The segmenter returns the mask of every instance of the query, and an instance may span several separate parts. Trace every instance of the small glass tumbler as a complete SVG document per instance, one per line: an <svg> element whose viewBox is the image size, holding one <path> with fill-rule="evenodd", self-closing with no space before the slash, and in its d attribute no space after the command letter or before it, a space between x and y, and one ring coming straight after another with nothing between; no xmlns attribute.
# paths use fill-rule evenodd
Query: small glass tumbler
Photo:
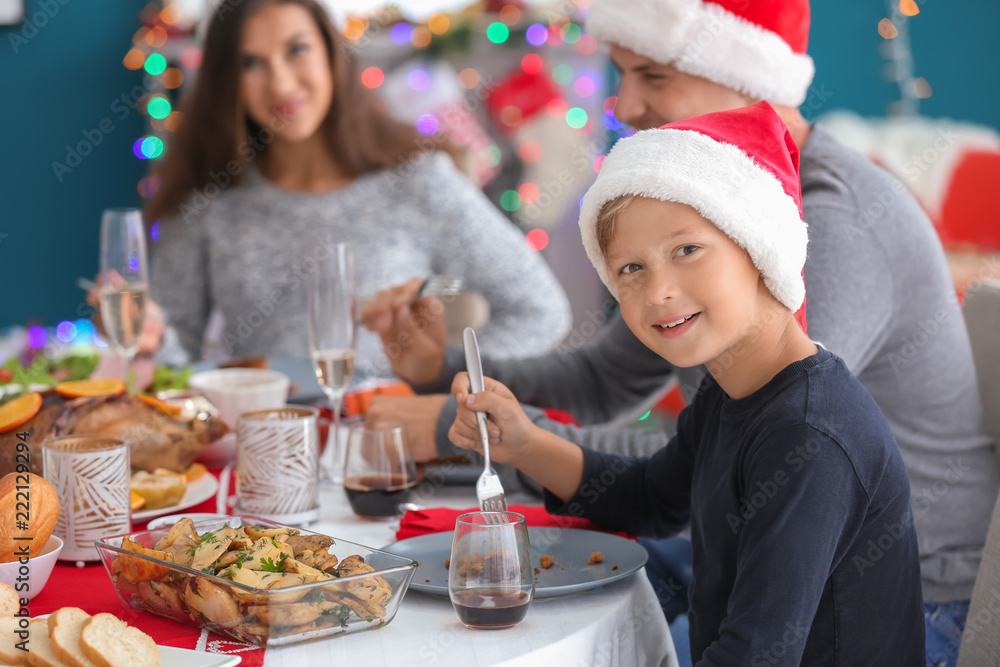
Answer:
<svg viewBox="0 0 1000 667"><path fill-rule="evenodd" d="M44 478L55 488L60 504L59 515L53 532L64 541L64 547L59 556L59 560L88 561L100 560L100 556L94 544L97 539L131 531L131 481L130 448L124 441L106 437L85 435L53 438L42 444Z"/></svg>
<svg viewBox="0 0 1000 667"><path fill-rule="evenodd" d="M288 405L281 407L245 412L238 417L237 454L236 512L259 516L280 523L301 525L316 520L319 515L318 491L319 459L318 409L310 407Z"/></svg>
<svg viewBox="0 0 1000 667"><path fill-rule="evenodd" d="M350 429L348 438L343 476L345 492L353 510L359 518L373 520L390 520L396 518L402 511L400 506L409 502L417 482L416 466L408 444L405 426L400 425L387 428L368 428L361 424Z"/></svg>
<svg viewBox="0 0 1000 667"><path fill-rule="evenodd" d="M523 515L513 512L474 512L462 514L457 518L449 567L449 595L460 621L469 629L494 630L516 626L524 619L534 595L534 575L528 533Z"/></svg>

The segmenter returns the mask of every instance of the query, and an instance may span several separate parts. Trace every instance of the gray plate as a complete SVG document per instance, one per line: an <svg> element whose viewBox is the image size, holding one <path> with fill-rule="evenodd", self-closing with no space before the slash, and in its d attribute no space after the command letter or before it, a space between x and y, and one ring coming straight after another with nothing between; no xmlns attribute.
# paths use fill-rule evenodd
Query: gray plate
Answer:
<svg viewBox="0 0 1000 667"><path fill-rule="evenodd" d="M539 556L551 555L557 563L549 569L542 569L536 576L535 598L550 598L587 591L626 577L641 569L647 561L647 551L637 543L611 534L587 530L528 527L534 567L539 567ZM409 589L447 597L448 571L445 567L445 559L450 558L453 536L452 532L439 532L407 539L384 546L382 550L417 560L419 564ZM592 565L586 562L594 551L601 552L604 558L603 563Z"/></svg>

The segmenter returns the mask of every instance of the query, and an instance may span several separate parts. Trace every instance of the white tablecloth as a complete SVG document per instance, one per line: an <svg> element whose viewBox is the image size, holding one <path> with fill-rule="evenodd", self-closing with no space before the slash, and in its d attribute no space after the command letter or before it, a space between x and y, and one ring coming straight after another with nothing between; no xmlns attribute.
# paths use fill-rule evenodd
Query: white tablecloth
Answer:
<svg viewBox="0 0 1000 667"><path fill-rule="evenodd" d="M449 600L409 590L392 622L382 628L310 643L267 649L265 667L307 667L326 664L389 665L394 667L431 666L543 665L547 667L654 666L676 667L677 661L672 639L652 588L643 571L598 590L568 597L534 600L524 621L514 628L496 631L471 631L460 624ZM341 489L321 492L322 518L308 529L378 548L393 541L398 522L377 523L360 521L353 515ZM437 490L433 498L421 498L422 505L461 508L476 504L472 487L445 487ZM538 502L524 496L507 498L511 504Z"/></svg>

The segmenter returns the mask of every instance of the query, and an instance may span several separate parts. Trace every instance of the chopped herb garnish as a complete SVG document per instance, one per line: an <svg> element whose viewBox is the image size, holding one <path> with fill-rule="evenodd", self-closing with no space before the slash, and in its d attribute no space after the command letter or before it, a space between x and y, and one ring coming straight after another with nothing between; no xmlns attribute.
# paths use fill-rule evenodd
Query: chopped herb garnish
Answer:
<svg viewBox="0 0 1000 667"><path fill-rule="evenodd" d="M272 572L284 572L284 568L280 560L276 561L272 559L268 558L262 558L260 562L261 562L261 569L265 571Z"/></svg>

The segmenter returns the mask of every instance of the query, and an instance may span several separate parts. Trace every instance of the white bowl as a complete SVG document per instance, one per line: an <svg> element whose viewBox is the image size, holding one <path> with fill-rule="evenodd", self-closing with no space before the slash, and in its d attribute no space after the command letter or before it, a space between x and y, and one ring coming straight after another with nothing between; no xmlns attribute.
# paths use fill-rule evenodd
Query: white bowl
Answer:
<svg viewBox="0 0 1000 667"><path fill-rule="evenodd" d="M15 590L19 597L30 600L40 593L48 580L64 544L61 538L51 535L39 555L29 559L25 567L27 573L22 573L21 569L22 565L17 561L0 564L0 582L6 584ZM26 589L18 589L26 585ZM22 577L21 581L17 580Z"/></svg>
<svg viewBox="0 0 1000 667"><path fill-rule="evenodd" d="M247 411L279 407L286 404L290 385L289 377L276 371L264 369L233 368L212 370L197 373L191 376L189 385L203 393L218 410L221 418L230 429L230 433L206 448L198 458L204 462L224 464L236 459L236 439L235 434L239 415Z"/></svg>

